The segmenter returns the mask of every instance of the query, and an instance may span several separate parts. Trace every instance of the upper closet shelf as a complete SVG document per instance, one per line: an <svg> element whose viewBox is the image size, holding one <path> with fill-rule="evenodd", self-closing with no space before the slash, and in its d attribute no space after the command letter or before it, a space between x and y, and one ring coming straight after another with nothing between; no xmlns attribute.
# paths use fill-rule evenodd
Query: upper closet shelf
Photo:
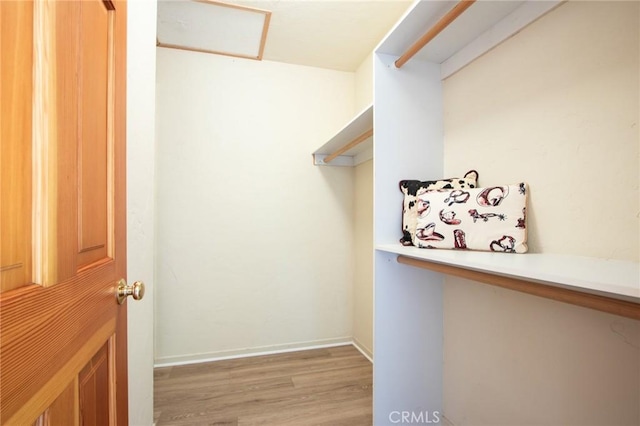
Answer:
<svg viewBox="0 0 640 426"><path fill-rule="evenodd" d="M441 75L444 79L553 9L564 1L560 0L542 1L487 1L479 0L474 2L464 1L418 1L412 7L376 48L375 53L393 56L397 59L409 51L416 42L430 33L436 34L429 42L416 53L413 58L441 64ZM452 13L456 9L463 9L461 14ZM454 15L452 20L447 19L447 15Z"/></svg>
<svg viewBox="0 0 640 426"><path fill-rule="evenodd" d="M401 65L413 58L441 64L441 78L446 78L553 9L563 2L562 0L540 1L463 1L417 1L375 50L376 54L388 55L400 59L395 66ZM372 138L373 134L373 105L370 105L313 154L314 165L353 166L373 158ZM429 42L423 46L417 42L422 39ZM412 52L416 45L420 45L419 50Z"/></svg>
<svg viewBox="0 0 640 426"><path fill-rule="evenodd" d="M369 105L321 147L313 153L314 165L320 165L343 166L354 166L373 158L373 148L372 144L373 136L373 105Z"/></svg>

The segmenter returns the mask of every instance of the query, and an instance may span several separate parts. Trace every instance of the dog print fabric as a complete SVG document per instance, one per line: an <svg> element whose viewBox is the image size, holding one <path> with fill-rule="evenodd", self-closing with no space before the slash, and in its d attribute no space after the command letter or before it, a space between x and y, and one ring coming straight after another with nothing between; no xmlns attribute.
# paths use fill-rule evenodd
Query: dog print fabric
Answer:
<svg viewBox="0 0 640 426"><path fill-rule="evenodd" d="M513 185L468 189L438 190L425 192L417 196L416 227L412 243L419 248L434 248L461 249L516 253L525 253L528 249L526 243L527 237L526 216L528 185L523 183Z"/></svg>
<svg viewBox="0 0 640 426"><path fill-rule="evenodd" d="M473 188L477 187L478 171L472 170L465 174L463 178L453 178L429 181L411 180L403 180L399 182L399 187L404 195L403 205L402 228L403 235L400 241L405 246L413 244L414 237L418 215L423 212L423 208L418 201L418 197L426 192L431 190L448 189L460 189Z"/></svg>

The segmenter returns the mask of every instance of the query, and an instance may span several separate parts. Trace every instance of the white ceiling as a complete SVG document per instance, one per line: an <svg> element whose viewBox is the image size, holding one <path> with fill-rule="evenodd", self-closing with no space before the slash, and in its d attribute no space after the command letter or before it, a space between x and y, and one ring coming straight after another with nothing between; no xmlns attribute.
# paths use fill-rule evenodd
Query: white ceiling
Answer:
<svg viewBox="0 0 640 426"><path fill-rule="evenodd" d="M355 71L363 61L404 13L412 3L408 0L226 0L229 3L272 11L264 52L263 60L283 62L346 71ZM175 5L190 2L160 0L158 7L158 34L162 33L164 27L178 19L175 15L180 12ZM191 26L185 25L183 31L190 31ZM169 12L169 5L164 3L171 3L173 12ZM241 36L236 34L228 36L233 38ZM182 23L185 18L181 17Z"/></svg>

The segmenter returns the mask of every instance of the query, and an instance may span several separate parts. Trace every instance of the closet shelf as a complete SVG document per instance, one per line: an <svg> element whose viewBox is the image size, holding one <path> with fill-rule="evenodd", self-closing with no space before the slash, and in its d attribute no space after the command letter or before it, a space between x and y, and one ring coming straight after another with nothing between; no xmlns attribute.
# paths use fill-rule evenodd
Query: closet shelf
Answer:
<svg viewBox="0 0 640 426"><path fill-rule="evenodd" d="M531 253L523 254L507 254L501 253L419 249L415 247L406 247L399 244L378 244L375 249L386 252L398 254L398 262L507 288L544 297L640 320L640 264L635 262L564 255Z"/></svg>
<svg viewBox="0 0 640 426"><path fill-rule="evenodd" d="M373 148L372 144L373 136L373 105L369 105L331 138L321 147L312 154L315 165L346 166L354 166L373 158Z"/></svg>
<svg viewBox="0 0 640 426"><path fill-rule="evenodd" d="M515 0L511 1L421 1L416 3L375 49L376 53L392 56L397 68L402 65L411 55L416 59L441 64L441 77L444 79L527 26L562 3L564 0L534 1Z"/></svg>
<svg viewBox="0 0 640 426"><path fill-rule="evenodd" d="M411 57L441 64L441 78L447 77L550 11L564 1L554 0L541 2L533 1L484 2L464 0L462 1L426 1L416 2L413 7L401 21L385 38L375 50L376 54L389 55L398 58L395 62L398 67ZM372 134L373 124L373 104L366 108L321 147L313 153L314 165L354 166L373 158ZM431 29L424 33L426 27Z"/></svg>
<svg viewBox="0 0 640 426"><path fill-rule="evenodd" d="M460 0L452 9L431 27L426 31L424 35L408 48L395 62L395 67L400 68L410 59L439 34L473 4L477 0Z"/></svg>

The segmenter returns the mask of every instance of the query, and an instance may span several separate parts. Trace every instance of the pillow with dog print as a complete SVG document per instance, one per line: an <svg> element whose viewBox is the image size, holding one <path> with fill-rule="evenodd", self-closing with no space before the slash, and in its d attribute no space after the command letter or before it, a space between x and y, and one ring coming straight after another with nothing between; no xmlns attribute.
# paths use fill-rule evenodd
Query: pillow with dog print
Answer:
<svg viewBox="0 0 640 426"><path fill-rule="evenodd" d="M527 243L526 215L528 186L525 182L512 185L470 189L443 190L426 192L418 196L416 228L413 238L413 245L422 248L435 248L462 249L516 253L524 253L528 250Z"/></svg>
<svg viewBox="0 0 640 426"><path fill-rule="evenodd" d="M431 190L450 189L460 189L473 188L477 187L478 171L472 170L465 174L463 178L452 178L428 181L412 180L403 180L399 182L399 189L404 193L402 224L403 237L399 240L404 246L412 245L416 226L417 217L422 212L421 207L418 202L418 197L426 192Z"/></svg>

